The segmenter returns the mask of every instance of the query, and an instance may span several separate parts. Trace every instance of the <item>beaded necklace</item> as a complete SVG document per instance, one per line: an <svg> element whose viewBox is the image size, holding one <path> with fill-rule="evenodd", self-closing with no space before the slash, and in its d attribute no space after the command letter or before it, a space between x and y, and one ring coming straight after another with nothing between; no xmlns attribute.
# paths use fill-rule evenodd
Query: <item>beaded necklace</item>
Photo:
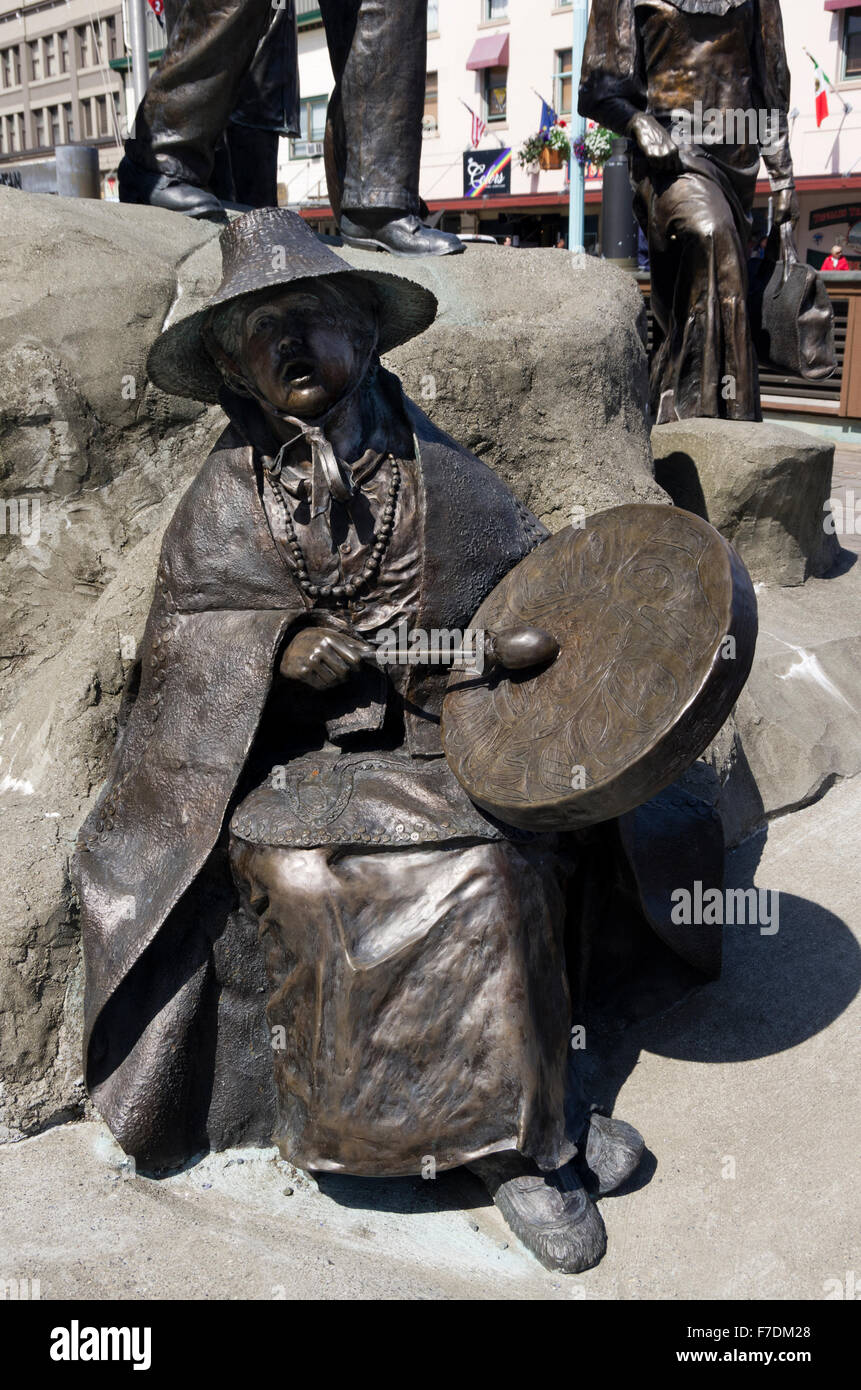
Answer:
<svg viewBox="0 0 861 1390"><path fill-rule="evenodd" d="M284 516L288 547L297 572L296 576L301 589L311 598L332 598L338 600L350 600L377 575L392 534L401 476L399 465L393 455L388 454L392 474L382 514L379 534L374 532L371 553L359 575L354 579L338 584L318 584L311 580L304 555L295 529L289 497L278 476L270 473L270 480Z"/></svg>

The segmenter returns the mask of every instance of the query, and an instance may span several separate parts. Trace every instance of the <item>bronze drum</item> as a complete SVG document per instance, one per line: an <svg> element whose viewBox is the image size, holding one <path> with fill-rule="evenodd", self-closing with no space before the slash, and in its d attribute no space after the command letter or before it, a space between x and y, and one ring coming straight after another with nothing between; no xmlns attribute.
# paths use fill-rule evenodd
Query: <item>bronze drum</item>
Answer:
<svg viewBox="0 0 861 1390"><path fill-rule="evenodd" d="M539 546L503 579L475 613L472 626L495 634L523 625L545 629L560 645L557 657L542 668L515 672L495 668L480 678L453 671L443 707L442 733L446 757L456 777L477 804L502 821L526 830L573 830L623 814L667 787L702 753L727 718L750 672L757 634L756 602L750 577L734 549L702 518L674 507L634 503L595 514L582 528L568 527Z"/></svg>

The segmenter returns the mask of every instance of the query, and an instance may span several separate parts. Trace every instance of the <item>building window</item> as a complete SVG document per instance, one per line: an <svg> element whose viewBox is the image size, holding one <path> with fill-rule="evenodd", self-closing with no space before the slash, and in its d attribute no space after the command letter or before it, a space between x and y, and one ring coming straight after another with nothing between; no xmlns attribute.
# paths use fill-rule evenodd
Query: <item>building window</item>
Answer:
<svg viewBox="0 0 861 1390"><path fill-rule="evenodd" d="M105 53L105 61L111 61L117 57L117 31L116 16L110 16L101 21L101 35Z"/></svg>
<svg viewBox="0 0 861 1390"><path fill-rule="evenodd" d="M57 76L57 64L56 35L45 36L44 43L44 51L45 73L46 77Z"/></svg>
<svg viewBox="0 0 861 1390"><path fill-rule="evenodd" d="M80 25L75 27L75 34L77 55L77 65L78 69L90 67L92 62L90 51L90 37L89 30L87 25Z"/></svg>
<svg viewBox="0 0 861 1390"><path fill-rule="evenodd" d="M484 94L486 118L488 123L505 121L507 116L507 82L508 70L506 66L484 69Z"/></svg>
<svg viewBox="0 0 861 1390"><path fill-rule="evenodd" d="M109 134L108 122L107 99L103 94L96 98L97 134L100 138Z"/></svg>
<svg viewBox="0 0 861 1390"><path fill-rule="evenodd" d="M93 125L91 104L90 100L82 100L81 105L82 129L84 139L90 139L93 135Z"/></svg>
<svg viewBox="0 0 861 1390"><path fill-rule="evenodd" d="M39 149L46 147L47 143L45 113L45 109L37 109L32 112L34 148Z"/></svg>
<svg viewBox="0 0 861 1390"><path fill-rule="evenodd" d="M38 81L42 75L41 52L41 41L37 39L29 42L28 46L30 58L30 81Z"/></svg>
<svg viewBox="0 0 861 1390"><path fill-rule="evenodd" d="M63 138L60 111L60 106L53 106L48 109L48 114L50 125L51 144L55 147L63 143Z"/></svg>
<svg viewBox="0 0 861 1390"><path fill-rule="evenodd" d="M59 34L59 55L60 69L61 73L67 73L70 69L69 42L69 35L68 31L64 31Z"/></svg>
<svg viewBox="0 0 861 1390"><path fill-rule="evenodd" d="M439 0L428 0L427 11L427 29L428 33L437 33L439 30Z"/></svg>
<svg viewBox="0 0 861 1390"><path fill-rule="evenodd" d="M2 84L6 89L19 85L20 80L19 65L19 51L17 46L13 46L0 51L0 74L2 74Z"/></svg>
<svg viewBox="0 0 861 1390"><path fill-rule="evenodd" d="M572 111L573 81L573 53L571 48L556 51L553 101L556 112L561 115L570 115Z"/></svg>
<svg viewBox="0 0 861 1390"><path fill-rule="evenodd" d="M485 10L484 17L486 21L498 21L508 18L508 0L484 0Z"/></svg>
<svg viewBox="0 0 861 1390"><path fill-rule="evenodd" d="M435 134L438 130L438 72L428 72L426 76L426 84L424 110L422 123L423 133L427 135Z"/></svg>
<svg viewBox="0 0 861 1390"><path fill-rule="evenodd" d="M74 133L73 110L71 102L63 104L65 135L66 144L74 142Z"/></svg>
<svg viewBox="0 0 861 1390"><path fill-rule="evenodd" d="M315 157L323 154L323 143L325 135L326 113L329 99L325 96L318 96L303 101L300 107L300 137L291 141L291 157L296 159Z"/></svg>
<svg viewBox="0 0 861 1390"><path fill-rule="evenodd" d="M847 11L844 16L843 35L843 79L848 80L861 78L861 5Z"/></svg>

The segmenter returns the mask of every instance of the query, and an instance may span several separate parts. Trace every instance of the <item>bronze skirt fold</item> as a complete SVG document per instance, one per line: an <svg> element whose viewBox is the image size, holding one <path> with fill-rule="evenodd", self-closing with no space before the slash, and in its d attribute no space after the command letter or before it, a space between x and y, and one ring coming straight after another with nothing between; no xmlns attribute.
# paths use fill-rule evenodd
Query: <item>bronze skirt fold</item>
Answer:
<svg viewBox="0 0 861 1390"><path fill-rule="evenodd" d="M563 1124L570 1012L562 945L564 905L558 860L549 844L520 846L504 841L402 849L327 846L303 849L252 846L234 837L231 851L236 879L260 925L269 989L268 1003L279 1111L275 1139L286 1158L303 1168L375 1176L420 1173L430 1160L441 1170L497 1150L518 1149L550 1170L574 1155Z"/></svg>
<svg viewBox="0 0 861 1390"><path fill-rule="evenodd" d="M679 418L701 417L761 420L758 369L752 342L748 310L747 242L759 160L759 151L742 147L709 146L708 152L699 147L681 148L682 171L678 174L648 173L643 159L634 159L632 172L636 183L638 220L648 229L655 342L651 367L650 400L654 420L660 424Z"/></svg>

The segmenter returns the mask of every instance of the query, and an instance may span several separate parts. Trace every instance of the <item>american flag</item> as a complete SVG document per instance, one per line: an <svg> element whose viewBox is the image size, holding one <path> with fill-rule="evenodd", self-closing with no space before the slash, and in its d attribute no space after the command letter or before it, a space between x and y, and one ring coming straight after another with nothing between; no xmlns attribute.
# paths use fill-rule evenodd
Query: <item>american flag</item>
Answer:
<svg viewBox="0 0 861 1390"><path fill-rule="evenodd" d="M481 141L487 130L487 124L482 118L469 108L471 112L472 121L471 140L472 149L477 149Z"/></svg>

